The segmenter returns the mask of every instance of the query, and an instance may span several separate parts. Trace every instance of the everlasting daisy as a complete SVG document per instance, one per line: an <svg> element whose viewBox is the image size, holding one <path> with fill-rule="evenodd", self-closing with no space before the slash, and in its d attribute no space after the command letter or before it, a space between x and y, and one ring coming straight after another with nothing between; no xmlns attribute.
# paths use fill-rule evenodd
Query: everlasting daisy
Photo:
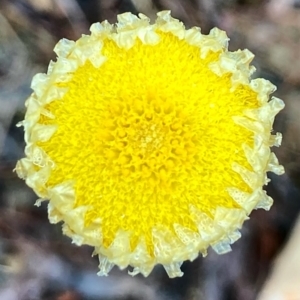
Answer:
<svg viewBox="0 0 300 300"><path fill-rule="evenodd" d="M16 171L36 193L42 200L49 200L48 211L51 224L63 221L63 231L76 245L87 244L93 246L100 259L100 275L107 275L114 265L124 268L132 266L131 275L141 273L146 277L156 264L162 264L170 277L183 276L180 267L184 260L194 260L200 252L205 256L209 245L219 254L230 251L230 245L240 237L239 229L253 209L262 208L268 210L273 202L262 188L269 181L266 174L269 170L281 175L284 171L269 147L281 145L281 134L271 135L274 116L285 106L280 99L273 97L269 100L269 94L275 91L275 86L265 79L249 79L255 68L249 65L254 56L249 50L227 51L228 39L224 31L214 28L209 35L202 35L198 27L186 30L181 22L171 17L169 10L158 13L156 23L151 24L145 15L136 16L129 13L118 15L118 24L112 25L106 21L91 25L91 35L84 35L76 42L63 39L56 46L57 61L50 63L47 74L37 74L32 81L33 93L26 102L27 109L25 120L21 122L25 130L25 157L18 162Z"/></svg>

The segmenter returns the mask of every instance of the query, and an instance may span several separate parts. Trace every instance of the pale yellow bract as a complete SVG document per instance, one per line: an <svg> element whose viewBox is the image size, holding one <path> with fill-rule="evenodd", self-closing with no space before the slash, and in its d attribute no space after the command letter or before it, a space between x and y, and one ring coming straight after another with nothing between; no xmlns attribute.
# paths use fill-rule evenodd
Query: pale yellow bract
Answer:
<svg viewBox="0 0 300 300"><path fill-rule="evenodd" d="M228 38L224 32L214 27L208 35L202 35L199 28L186 29L182 23L171 17L169 10L158 13L157 21L151 25L148 18L141 14L137 17L129 13L119 15L116 26L105 22L92 25L90 35L83 35L77 42L62 39L54 49L58 56L57 61L50 63L47 74L37 74L32 81L33 93L26 102L27 110L24 122L26 146L25 151L26 157L19 161L16 168L18 174L42 198L37 202L48 199L49 220L53 223L63 221L63 231L76 245L87 244L93 246L100 259L100 275L106 275L115 264L122 269L132 265L132 275L141 273L146 277L156 264L162 264L170 277L182 276L180 266L184 260L194 260L200 251L204 256L209 246L219 253L230 251L230 245L240 237L239 230L252 210L258 208L269 209L273 201L262 189L268 181L266 172L270 171L281 175L284 171L269 147L281 144L281 134L271 135L274 116L285 106L280 99L268 96L276 89L271 83L263 79L249 80L255 68L249 65L254 56L247 50L232 52L227 50Z"/></svg>

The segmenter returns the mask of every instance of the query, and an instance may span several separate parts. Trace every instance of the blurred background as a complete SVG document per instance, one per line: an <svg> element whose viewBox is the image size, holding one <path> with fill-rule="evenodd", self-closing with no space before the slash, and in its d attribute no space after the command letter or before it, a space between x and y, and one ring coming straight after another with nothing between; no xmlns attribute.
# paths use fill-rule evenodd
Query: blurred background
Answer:
<svg viewBox="0 0 300 300"><path fill-rule="evenodd" d="M289 240L300 210L300 43L300 0L92 0L0 0L0 300L136 300L140 299L205 300L256 300L277 262L276 257L289 244ZM89 31L91 23L106 20L116 22L116 14L129 11L135 14L141 12L155 19L156 11L172 9L172 15L185 23L187 27L200 26L203 33L208 33L210 29L216 26L226 31L230 39L230 50L249 48L255 55L256 77L265 77L279 87L275 95L285 100L286 108L278 116L274 129L283 133L283 147L274 150L286 169L286 174L282 176L271 176L272 182L265 188L274 199L274 204L270 212L260 210L252 213L242 230L242 238L233 245L231 253L219 256L210 251L207 258L184 263L182 270L186 273L182 278L169 279L163 269L159 267L146 279L141 276L131 277L124 271L120 271L115 267L108 278L96 277L98 260L91 257L92 249L88 247L78 247L71 244L69 239L62 235L60 225L49 225L46 204L37 209L33 204L37 197L13 171L16 161L24 155L23 129L14 125L24 117L24 102L31 92L30 87L31 77L38 72L46 72L49 61L56 58L52 50L60 38L76 39ZM283 254L284 258L280 260L287 273L281 281L296 282L292 291L287 290L283 299L300 300L300 276L288 269L291 264L300 272L300 237L288 249L297 256Z"/></svg>

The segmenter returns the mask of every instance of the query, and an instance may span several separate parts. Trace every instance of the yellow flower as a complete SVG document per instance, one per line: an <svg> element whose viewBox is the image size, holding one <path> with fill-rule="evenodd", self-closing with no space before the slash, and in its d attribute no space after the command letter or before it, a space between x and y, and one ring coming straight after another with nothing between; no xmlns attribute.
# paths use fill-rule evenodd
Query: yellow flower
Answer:
<svg viewBox="0 0 300 300"><path fill-rule="evenodd" d="M18 174L42 198L37 202L47 199L50 223L64 222L62 231L78 245L87 244L93 246L100 259L100 275L106 275L115 264L122 269L132 265L132 276L140 272L146 277L156 264L162 264L170 277L182 276L180 266L184 260L194 260L200 251L204 256L210 245L218 254L230 251L230 244L240 237L239 230L252 210L258 208L269 209L273 200L261 189L268 181L266 172L271 171L281 175L284 171L269 146L280 146L281 134L271 135L274 116L285 106L281 100L274 97L269 101L269 94L276 90L270 82L263 79L249 80L255 68L249 65L254 55L247 50L232 52L227 50L228 38L224 32L214 27L208 35L202 35L199 28L186 29L182 23L171 17L170 11L159 12L156 22L151 25L148 18L141 14L137 17L129 13L119 15L116 26L105 22L92 25L90 35L83 35L77 42L62 39L54 49L58 56L57 61L50 63L47 74L37 74L32 81L33 93L26 102L27 110L23 125L25 129L26 157L19 161L16 168Z"/></svg>

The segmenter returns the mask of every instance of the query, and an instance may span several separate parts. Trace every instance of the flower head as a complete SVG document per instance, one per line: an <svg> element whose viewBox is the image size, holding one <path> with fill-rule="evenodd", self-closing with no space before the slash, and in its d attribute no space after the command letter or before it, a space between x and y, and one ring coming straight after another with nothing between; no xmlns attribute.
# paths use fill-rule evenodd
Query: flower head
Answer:
<svg viewBox="0 0 300 300"><path fill-rule="evenodd" d="M106 275L114 265L124 268L130 265L134 268L131 274L143 273L146 277L156 264L162 264L170 277L182 276L180 267L183 261L195 259L200 251L204 256L209 246L219 253L230 251L230 244L240 237L239 230L252 210L258 208L269 209L273 201L262 189L267 182L266 171L283 174L283 167L279 165L276 156L270 150L270 146L280 146L281 134L271 135L274 117L284 106L280 99L268 96L276 89L271 83L263 79L249 80L255 68L249 65L254 55L247 50L232 52L227 50L228 38L224 32L216 28L212 29L209 35L202 35L199 28L186 29L182 23L170 16L170 11L159 12L156 22L151 25L148 18L141 14L137 17L129 13L119 15L116 26L105 21L91 26L91 35L83 35L77 42L62 39L54 49L58 56L57 61L50 63L47 74L37 74L32 81L33 93L26 102L27 110L24 122L26 146L25 151L26 157L19 161L16 168L17 172L42 200L48 199L49 220L53 223L63 221L63 232L79 245L86 244L93 246L100 259L100 274Z"/></svg>

